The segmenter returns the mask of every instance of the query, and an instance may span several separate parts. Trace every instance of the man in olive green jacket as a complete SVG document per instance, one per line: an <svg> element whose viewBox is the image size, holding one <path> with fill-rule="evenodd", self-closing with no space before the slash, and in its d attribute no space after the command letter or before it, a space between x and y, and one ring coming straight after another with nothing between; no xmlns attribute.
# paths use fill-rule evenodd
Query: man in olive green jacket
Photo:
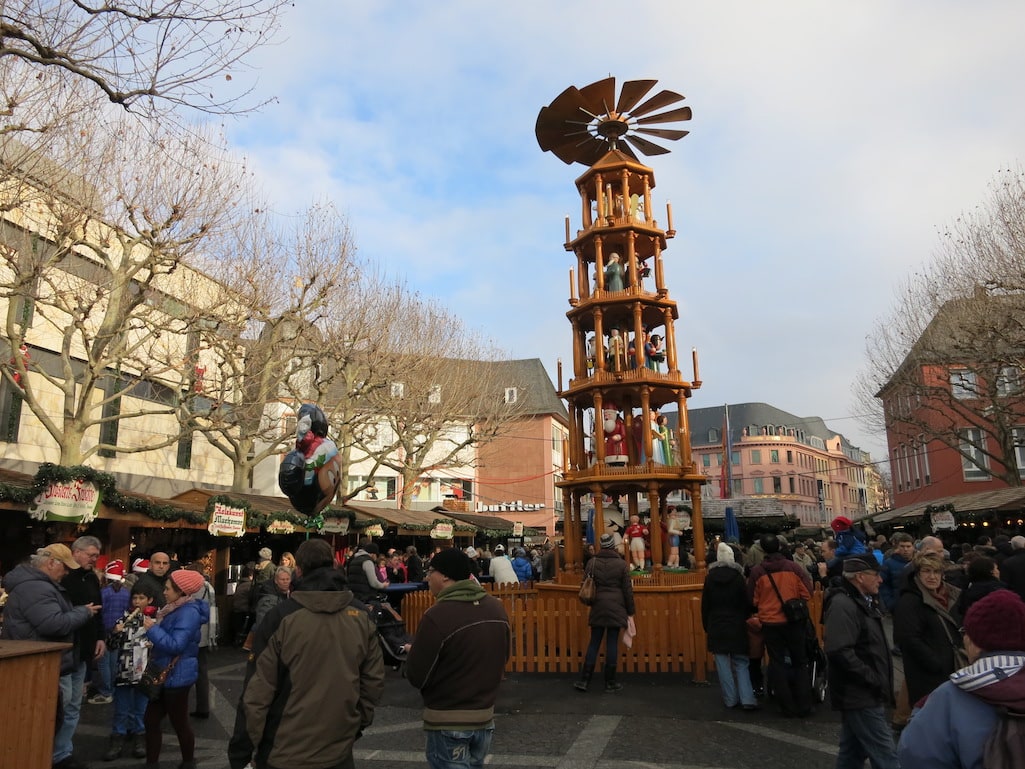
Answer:
<svg viewBox="0 0 1025 769"><path fill-rule="evenodd" d="M265 756L267 769L290 769L297 766L312 769L353 769L353 743L373 721L374 711L384 690L384 663L374 624L366 610L344 586L344 575L333 568L333 551L324 540L311 539L301 544L296 553L296 570L300 578L290 598L277 606L265 619L269 636L265 648L256 650L255 669L243 695L247 731L260 759Z"/></svg>

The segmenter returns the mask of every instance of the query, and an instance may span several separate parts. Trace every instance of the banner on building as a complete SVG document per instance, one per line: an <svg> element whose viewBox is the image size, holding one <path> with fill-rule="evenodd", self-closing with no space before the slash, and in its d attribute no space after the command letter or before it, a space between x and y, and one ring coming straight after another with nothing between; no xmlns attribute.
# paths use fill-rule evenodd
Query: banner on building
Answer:
<svg viewBox="0 0 1025 769"><path fill-rule="evenodd" d="M453 539L454 529L453 524L449 523L442 523L440 522L435 524L434 528L431 530L430 535L432 539Z"/></svg>
<svg viewBox="0 0 1025 769"><path fill-rule="evenodd" d="M101 497L98 487L93 483L80 478L64 482L52 482L33 501L28 510L30 517L42 521L73 523L81 525L88 524L96 519Z"/></svg>
<svg viewBox="0 0 1025 769"><path fill-rule="evenodd" d="M214 502L211 512L208 530L213 536L242 537L245 533L245 521L246 513L245 509L228 505L222 502Z"/></svg>

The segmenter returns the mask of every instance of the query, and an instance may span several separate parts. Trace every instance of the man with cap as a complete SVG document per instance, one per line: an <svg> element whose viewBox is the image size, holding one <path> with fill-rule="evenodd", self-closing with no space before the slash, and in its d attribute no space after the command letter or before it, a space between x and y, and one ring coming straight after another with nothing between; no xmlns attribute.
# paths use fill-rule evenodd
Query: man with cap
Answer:
<svg viewBox="0 0 1025 769"><path fill-rule="evenodd" d="M123 562L117 559L109 561L105 568L106 584L101 591L102 610L101 614L105 638L109 637L115 624L124 616L130 604L131 591L124 586L125 571ZM113 687L116 676L118 661L118 654L107 653L100 661L98 665L100 676L100 687L98 692L87 700L91 704L110 704L113 700Z"/></svg>
<svg viewBox="0 0 1025 769"><path fill-rule="evenodd" d="M93 621L100 609L99 602L74 606L61 582L67 574L82 568L67 545L56 543L37 550L28 563L17 566L4 579L3 584L9 595L5 608L2 637L7 640L27 640L72 643L78 630ZM73 674L81 666L77 645L72 645L62 655L59 684L62 701L65 705L72 694ZM71 736L75 733L73 727L69 734L59 742L55 739L52 760L55 769L77 769L86 766L75 760L72 754ZM81 683L77 695L79 708L81 701Z"/></svg>
<svg viewBox="0 0 1025 769"><path fill-rule="evenodd" d="M254 586L258 585L263 582L272 580L275 570L275 565L272 560L273 554L269 547L263 547L258 552L258 561L254 573Z"/></svg>
<svg viewBox="0 0 1025 769"><path fill-rule="evenodd" d="M493 556L489 564L489 573L493 578L495 585L506 584L515 584L519 581L512 563L506 554L504 546L500 544L494 548Z"/></svg>
<svg viewBox="0 0 1025 769"><path fill-rule="evenodd" d="M892 662L877 599L881 581L879 563L872 554L849 555L843 562L843 584L828 591L824 601L825 649L828 659L829 687L833 709L841 711L841 732L836 769L861 768L867 758L874 769L899 769L899 764L885 707L893 704L893 673Z"/></svg>
<svg viewBox="0 0 1025 769"><path fill-rule="evenodd" d="M902 768L909 769L920 767L932 769L998 769L1020 765L1022 725L1025 714L1025 604L1012 590L996 590L973 604L964 620L964 639L969 665L956 672L929 695L924 706L912 718L901 734L899 752ZM1010 750L1016 751L1013 759L1008 756Z"/></svg>
<svg viewBox="0 0 1025 769"><path fill-rule="evenodd" d="M487 593L471 575L471 560L458 548L449 548L435 555L427 574L428 585L437 602L423 615L406 662L406 677L421 693L424 703L424 728L427 734L426 755L428 765L434 769L454 767L481 768L489 752L494 730L494 705L510 651L510 627L508 617L501 602Z"/></svg>

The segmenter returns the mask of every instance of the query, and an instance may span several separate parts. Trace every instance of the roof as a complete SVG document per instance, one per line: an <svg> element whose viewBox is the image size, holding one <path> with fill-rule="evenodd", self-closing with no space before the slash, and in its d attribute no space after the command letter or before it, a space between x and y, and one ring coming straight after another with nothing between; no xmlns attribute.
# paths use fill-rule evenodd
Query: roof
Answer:
<svg viewBox="0 0 1025 769"><path fill-rule="evenodd" d="M974 513L994 511L1013 511L1025 508L1025 487L1015 487L1002 489L947 496L892 509L884 512L867 515L858 520L869 520L874 524L889 523L921 517L926 514L926 509L952 505L955 513Z"/></svg>
<svg viewBox="0 0 1025 769"><path fill-rule="evenodd" d="M475 532L477 527L468 523L460 523L455 516L448 513L414 510L403 508L371 507L362 507L346 504L343 508L355 512L357 522L363 522L375 520L385 521L389 526L395 526L401 534L406 532L420 534L433 528L436 521L443 519L448 519L456 521L455 527L456 532L470 533Z"/></svg>
<svg viewBox="0 0 1025 769"><path fill-rule="evenodd" d="M539 358L525 359L498 361L490 363L497 371L496 382L503 387L515 387L523 391L517 393L518 401L522 415L554 415L568 421L568 414L565 404L558 396L554 385Z"/></svg>
<svg viewBox="0 0 1025 769"><path fill-rule="evenodd" d="M769 425L798 428L809 436L815 436L826 442L838 436L846 446L853 446L843 435L829 428L820 416L800 417L768 404L760 402L752 403L728 404L731 438L732 443L737 444L743 435L743 430L750 425ZM724 423L724 411L727 406L712 407L688 410L689 421L691 430L691 441L693 446L722 445L721 433ZM667 412L671 426L675 427L676 412ZM716 440L709 440L709 430L716 430Z"/></svg>

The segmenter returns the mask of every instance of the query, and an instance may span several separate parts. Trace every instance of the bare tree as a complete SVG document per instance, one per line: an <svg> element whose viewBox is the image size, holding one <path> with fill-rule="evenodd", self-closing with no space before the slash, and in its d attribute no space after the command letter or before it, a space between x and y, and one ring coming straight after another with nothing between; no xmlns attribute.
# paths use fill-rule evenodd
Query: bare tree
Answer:
<svg viewBox="0 0 1025 769"><path fill-rule="evenodd" d="M307 400L318 401L334 375L335 367L328 365L338 344L331 338L340 316L350 314L373 299L358 292L360 265L348 225L332 205L315 205L285 226L265 208L250 206L239 210L234 227L227 231L208 270L219 278L245 311L233 324L196 326L194 352L200 382L194 381L188 407L191 428L204 435L234 466L232 489L240 492L251 487L252 470L267 458L286 451L296 436L287 434L274 416L273 403L285 404L293 414L297 405ZM199 361L210 360L212 370Z"/></svg>
<svg viewBox="0 0 1025 769"><path fill-rule="evenodd" d="M879 431L889 428L912 451L923 451L930 442L939 441L958 451L967 463L1014 486L1022 485L1014 453L1025 441L1025 392L1021 369L1025 346L1025 175L1019 170L1002 172L992 184L990 197L975 211L961 217L941 234L941 246L926 267L905 281L889 316L877 324L867 339L867 365L854 387L860 413L867 414L866 426Z"/></svg>
<svg viewBox="0 0 1025 769"><path fill-rule="evenodd" d="M213 137L155 135L132 120L118 124L61 133L50 142L51 155L43 158L27 150L0 166L0 185L4 201L0 238L0 295L8 302L4 330L13 355L2 375L59 447L61 465L75 465L95 454L149 451L177 441L177 399L186 378L180 363L186 353L182 346L196 304L208 312L231 304L215 285L188 266L189 261L222 224L237 198L246 172L225 153L215 154ZM141 425L155 418L167 429L128 443L116 440L119 426Z"/></svg>
<svg viewBox="0 0 1025 769"><path fill-rule="evenodd" d="M35 81L41 81L51 93L67 88L70 83L83 83L104 100L130 110L153 114L167 107L183 106L206 113L225 114L247 110L251 86L233 86L249 54L257 47L273 40L280 12L291 3L286 0L122 0L89 3L82 0L6 0L0 19L0 87L4 100L3 115L9 125L39 125L39 119L30 112Z"/></svg>
<svg viewBox="0 0 1025 769"><path fill-rule="evenodd" d="M462 323L435 304L422 300L407 302L392 324L387 367L380 370L376 386L367 390L359 401L364 419L363 432L352 436L354 446L377 464L395 471L402 479L401 505L409 506L417 480L425 474L445 469L461 469L476 466L476 447L504 433L522 413L522 400L507 398L498 364L501 355L491 344L465 329Z"/></svg>

